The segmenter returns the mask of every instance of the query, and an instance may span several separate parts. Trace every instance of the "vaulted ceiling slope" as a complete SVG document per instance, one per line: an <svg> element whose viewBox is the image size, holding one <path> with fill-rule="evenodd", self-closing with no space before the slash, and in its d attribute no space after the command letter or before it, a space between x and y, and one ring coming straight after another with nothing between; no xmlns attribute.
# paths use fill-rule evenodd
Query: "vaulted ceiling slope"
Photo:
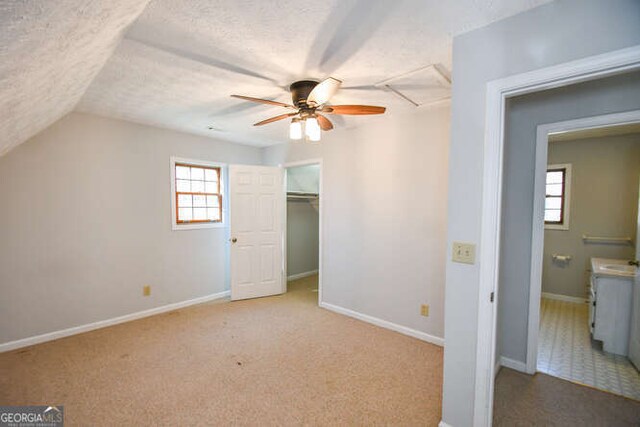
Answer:
<svg viewBox="0 0 640 427"><path fill-rule="evenodd" d="M40 0L0 0L0 155L34 135L73 109L96 114L259 146L285 142L287 121L258 128L250 126L259 120L282 113L279 109L232 99L229 95L235 93L291 102L287 87L293 81L305 78L320 79L331 76L344 80L343 87L332 100L334 104L347 103L386 105L389 112L413 107L394 95L375 87L376 83L431 64L441 64L450 71L452 37L539 5L550 0L325 0L318 2L302 2L297 0L151 0ZM337 128L365 123L369 117L334 117Z"/></svg>
<svg viewBox="0 0 640 427"><path fill-rule="evenodd" d="M0 156L59 119L74 108L94 78L111 56L127 28L143 11L149 0L2 0L0 4Z"/></svg>

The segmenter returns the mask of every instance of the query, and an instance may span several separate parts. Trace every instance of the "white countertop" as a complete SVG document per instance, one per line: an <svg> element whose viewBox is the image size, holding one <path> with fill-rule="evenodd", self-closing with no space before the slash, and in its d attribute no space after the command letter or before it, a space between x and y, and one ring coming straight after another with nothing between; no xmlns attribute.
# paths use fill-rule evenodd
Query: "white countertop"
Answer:
<svg viewBox="0 0 640 427"><path fill-rule="evenodd" d="M593 274L600 276L617 277L630 278L635 276L637 269L635 266L629 266L628 260L617 259L591 258L591 265ZM618 265L621 269L616 269Z"/></svg>

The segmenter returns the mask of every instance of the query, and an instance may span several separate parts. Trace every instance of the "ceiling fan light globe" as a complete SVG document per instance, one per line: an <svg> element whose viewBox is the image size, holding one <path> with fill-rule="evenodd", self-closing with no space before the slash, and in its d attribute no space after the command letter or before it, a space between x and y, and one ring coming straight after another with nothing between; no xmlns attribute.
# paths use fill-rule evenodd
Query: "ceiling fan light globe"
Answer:
<svg viewBox="0 0 640 427"><path fill-rule="evenodd" d="M305 133L309 140L315 142L320 141L321 137L321 129L317 120L315 117L308 117L305 122Z"/></svg>
<svg viewBox="0 0 640 427"><path fill-rule="evenodd" d="M299 121L295 120L290 123L289 136L291 140L298 140L302 139L302 123Z"/></svg>
<svg viewBox="0 0 640 427"><path fill-rule="evenodd" d="M305 123L305 127L306 135L310 137L313 132L314 135L316 131L320 131L320 127L316 117L310 117L306 119Z"/></svg>

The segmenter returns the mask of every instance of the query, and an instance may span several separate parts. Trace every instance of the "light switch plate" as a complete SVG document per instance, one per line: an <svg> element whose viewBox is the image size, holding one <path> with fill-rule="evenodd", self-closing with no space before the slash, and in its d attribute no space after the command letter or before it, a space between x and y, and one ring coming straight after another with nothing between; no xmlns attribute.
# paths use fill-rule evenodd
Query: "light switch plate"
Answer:
<svg viewBox="0 0 640 427"><path fill-rule="evenodd" d="M458 242L453 242L452 259L454 262L470 264L475 264L475 244L470 243Z"/></svg>

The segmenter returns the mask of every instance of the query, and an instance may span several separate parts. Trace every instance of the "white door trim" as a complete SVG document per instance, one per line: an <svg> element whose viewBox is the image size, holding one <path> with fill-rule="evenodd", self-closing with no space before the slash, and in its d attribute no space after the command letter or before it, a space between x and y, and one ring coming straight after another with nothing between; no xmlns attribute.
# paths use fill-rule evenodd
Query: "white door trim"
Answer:
<svg viewBox="0 0 640 427"><path fill-rule="evenodd" d="M473 426L490 426L492 422L493 407L496 313L498 297L498 283L502 186L505 110L506 98L568 85L634 70L640 69L640 45L569 62L492 81L487 84L486 101L485 134L483 161L483 186L479 267L478 322ZM494 304L489 298L494 293Z"/></svg>
<svg viewBox="0 0 640 427"><path fill-rule="evenodd" d="M281 165L286 171L288 168L315 164L319 165L319 196L318 205L319 223L318 227L319 239L319 246L318 251L319 255L318 266L318 305L320 306L323 302L322 284L323 282L323 226L324 219L323 210L324 203L323 188L323 162L322 158L315 158L305 160L286 163ZM287 227L286 208L285 210L284 243L284 248L285 277L286 277L287 265L286 266L287 254ZM286 197L286 174L285 172L284 186L283 190ZM285 293L286 291L286 278L285 279Z"/></svg>
<svg viewBox="0 0 640 427"><path fill-rule="evenodd" d="M548 158L548 140L549 134L560 132L599 128L607 126L620 125L640 122L640 110L596 116L540 125L537 128L533 210L530 284L527 347L526 372L533 375L536 371L540 314L540 300L542 296L542 283L544 236L544 214L546 174Z"/></svg>

